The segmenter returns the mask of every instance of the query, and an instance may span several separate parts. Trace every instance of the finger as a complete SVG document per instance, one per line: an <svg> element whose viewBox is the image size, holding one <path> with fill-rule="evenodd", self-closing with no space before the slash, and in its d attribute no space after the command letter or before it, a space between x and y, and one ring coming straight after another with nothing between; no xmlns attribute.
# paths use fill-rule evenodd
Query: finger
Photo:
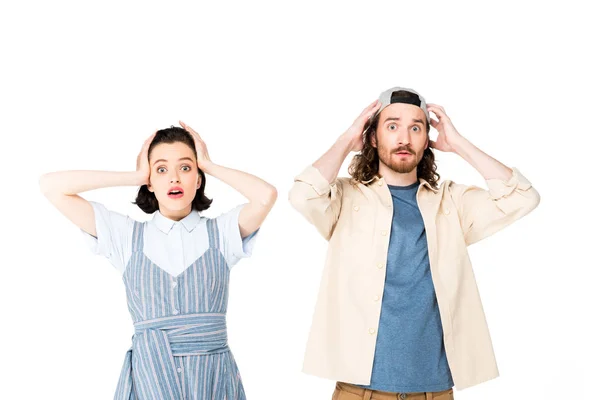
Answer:
<svg viewBox="0 0 600 400"><path fill-rule="evenodd" d="M152 135L145 140L142 146L142 152L147 146L148 148L150 144L154 138L157 132L156 130Z"/></svg>
<svg viewBox="0 0 600 400"><path fill-rule="evenodd" d="M361 116L376 112L380 107L381 105L379 99L378 99L371 103L362 111Z"/></svg>
<svg viewBox="0 0 600 400"><path fill-rule="evenodd" d="M432 112L438 119L439 120L441 120L445 115L443 112L435 107L428 107L428 111Z"/></svg>
<svg viewBox="0 0 600 400"><path fill-rule="evenodd" d="M184 121L179 121L180 125L188 132L194 136L194 135L198 135L196 131L188 125L183 122Z"/></svg>
<svg viewBox="0 0 600 400"><path fill-rule="evenodd" d="M433 104L427 104L427 108L434 113L439 116L447 116L444 109L440 106Z"/></svg>
<svg viewBox="0 0 600 400"><path fill-rule="evenodd" d="M200 137L200 135L192 128L188 125L180 121L180 123L184 129L190 133L194 136L198 136L197 137L198 140Z"/></svg>
<svg viewBox="0 0 600 400"><path fill-rule="evenodd" d="M379 103L379 99L377 99L375 100L368 105L363 111L363 113L368 111L373 107L375 106L378 101Z"/></svg>
<svg viewBox="0 0 600 400"><path fill-rule="evenodd" d="M429 143L430 147L437 149L437 142L433 140L429 140Z"/></svg>
<svg viewBox="0 0 600 400"><path fill-rule="evenodd" d="M373 107L365 114L364 114L362 119L365 121L369 119L378 112L381 106L381 103L378 99L377 101L374 107Z"/></svg>

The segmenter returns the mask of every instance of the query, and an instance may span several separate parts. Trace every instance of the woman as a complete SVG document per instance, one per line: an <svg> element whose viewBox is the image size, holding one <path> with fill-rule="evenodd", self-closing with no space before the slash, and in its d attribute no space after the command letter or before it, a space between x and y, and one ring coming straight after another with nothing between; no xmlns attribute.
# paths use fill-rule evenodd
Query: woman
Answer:
<svg viewBox="0 0 600 400"><path fill-rule="evenodd" d="M114 399L246 399L237 366L227 344L226 322L229 270L240 258L250 256L256 232L273 206L278 194L273 186L250 174L220 166L211 161L205 144L197 132L180 121L182 128L173 127L155 132L144 144L139 154L136 172L74 171L55 172L43 175L40 180L41 189L52 204L83 231L93 251L106 257L122 274L126 289L128 304L135 328L132 347L127 354ZM101 204L83 199L78 193L100 188L127 185L141 185L135 203L154 218L145 222L138 222L124 215L108 210ZM199 215L213 202L204 195L206 173L230 185L250 201L212 220Z"/></svg>

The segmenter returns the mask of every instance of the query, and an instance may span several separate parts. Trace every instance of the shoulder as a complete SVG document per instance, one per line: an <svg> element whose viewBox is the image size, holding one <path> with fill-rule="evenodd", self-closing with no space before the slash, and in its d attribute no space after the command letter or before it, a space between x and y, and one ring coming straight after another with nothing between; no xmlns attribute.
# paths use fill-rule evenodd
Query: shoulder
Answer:
<svg viewBox="0 0 600 400"><path fill-rule="evenodd" d="M375 183L374 181L369 183L362 183L353 179L349 177L343 177L338 179L339 183L342 189L342 193L344 197L348 198L352 198L363 197L369 198L376 194L373 186Z"/></svg>
<svg viewBox="0 0 600 400"><path fill-rule="evenodd" d="M247 203L243 203L231 208L215 217L209 218L205 218L207 224L214 224L218 229L220 234L225 236L229 234L239 232L239 215L241 211L246 204Z"/></svg>
<svg viewBox="0 0 600 400"><path fill-rule="evenodd" d="M99 202L93 201L89 201L96 215L108 217L114 219L121 219L130 221L132 223L138 222L139 223L143 223L133 218L128 215L111 209L107 207L103 204Z"/></svg>

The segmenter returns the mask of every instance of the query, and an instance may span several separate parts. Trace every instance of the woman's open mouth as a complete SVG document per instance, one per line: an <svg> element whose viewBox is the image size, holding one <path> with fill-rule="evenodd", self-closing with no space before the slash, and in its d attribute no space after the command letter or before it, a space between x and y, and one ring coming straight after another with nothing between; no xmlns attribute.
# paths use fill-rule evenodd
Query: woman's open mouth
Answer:
<svg viewBox="0 0 600 400"><path fill-rule="evenodd" d="M184 193L183 189L179 187L174 187L169 190L168 195L169 198L176 199L183 197Z"/></svg>

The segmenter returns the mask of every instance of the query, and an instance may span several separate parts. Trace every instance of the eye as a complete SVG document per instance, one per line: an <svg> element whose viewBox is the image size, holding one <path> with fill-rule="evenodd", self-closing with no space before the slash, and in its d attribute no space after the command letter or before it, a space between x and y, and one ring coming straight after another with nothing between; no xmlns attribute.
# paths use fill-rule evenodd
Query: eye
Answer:
<svg viewBox="0 0 600 400"><path fill-rule="evenodd" d="M159 167L157 170L157 172L161 173L167 170L165 169L167 168L161 167Z"/></svg>
<svg viewBox="0 0 600 400"><path fill-rule="evenodd" d="M415 125L415 126L412 127L413 132L417 132L420 131L420 127Z"/></svg>
<svg viewBox="0 0 600 400"><path fill-rule="evenodd" d="M181 167L183 168L181 169L184 169L186 171L190 171L191 169L189 166L185 165Z"/></svg>
<svg viewBox="0 0 600 400"><path fill-rule="evenodd" d="M388 129L393 131L397 129L397 125L394 123L390 124L390 126L389 124Z"/></svg>

